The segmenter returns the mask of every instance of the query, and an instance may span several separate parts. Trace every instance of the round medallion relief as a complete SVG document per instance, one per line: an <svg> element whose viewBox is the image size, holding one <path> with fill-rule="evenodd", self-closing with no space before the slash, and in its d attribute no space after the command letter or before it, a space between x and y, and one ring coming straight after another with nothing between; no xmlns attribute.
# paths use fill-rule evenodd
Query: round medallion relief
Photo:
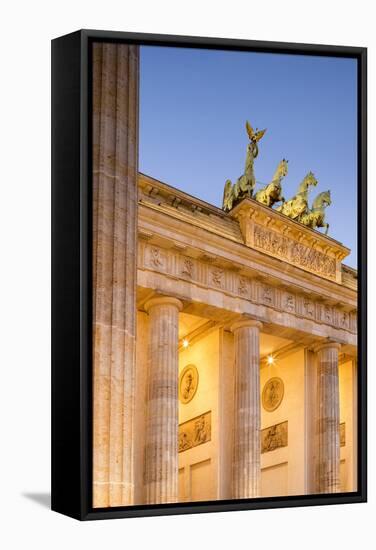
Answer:
<svg viewBox="0 0 376 550"><path fill-rule="evenodd" d="M277 409L281 403L283 399L284 393L284 384L282 379L278 377L273 377L266 382L263 389L262 396L262 402L263 406L266 411L271 412Z"/></svg>
<svg viewBox="0 0 376 550"><path fill-rule="evenodd" d="M181 403L185 404L190 402L193 398L197 390L199 378L198 370L194 365L190 364L185 367L182 371L179 377L179 398Z"/></svg>

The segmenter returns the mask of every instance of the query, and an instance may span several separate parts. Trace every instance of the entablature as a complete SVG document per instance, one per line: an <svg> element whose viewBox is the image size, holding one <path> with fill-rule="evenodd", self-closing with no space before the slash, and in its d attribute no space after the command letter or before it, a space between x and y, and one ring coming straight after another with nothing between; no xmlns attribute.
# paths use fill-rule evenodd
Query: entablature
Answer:
<svg viewBox="0 0 376 550"><path fill-rule="evenodd" d="M244 277L258 280L274 287L283 287L293 292L297 292L319 301L325 305L340 304L346 311L357 310L357 294L355 290L298 268L277 258L262 253L243 244L232 242L226 238L177 219L146 204L139 204L138 224L140 241L149 242L162 250L173 250L185 257L188 263L207 262L218 269L228 270Z"/></svg>
<svg viewBox="0 0 376 550"><path fill-rule="evenodd" d="M236 311L245 309L240 303L244 301L255 305L259 315L269 320L273 319L282 325L293 326L309 321L308 332L312 327L312 323L321 327L327 326L335 329L345 343L346 333L355 335L357 331L357 313L354 304L336 300L330 300L279 281L248 274L241 268L236 269L217 256L210 256L204 253L196 257L188 256L184 250L179 250L173 242L170 248L160 246L151 237L145 239L141 230L138 248L138 281L141 286L162 290L174 288L174 292L181 292L182 296L193 297L198 301L212 305L226 303ZM322 328L317 328L317 333L326 333Z"/></svg>

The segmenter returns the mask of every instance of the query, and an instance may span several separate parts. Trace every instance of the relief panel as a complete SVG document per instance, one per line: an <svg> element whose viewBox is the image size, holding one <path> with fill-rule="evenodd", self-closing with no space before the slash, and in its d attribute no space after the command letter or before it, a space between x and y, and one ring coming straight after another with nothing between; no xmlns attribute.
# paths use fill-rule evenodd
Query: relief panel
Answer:
<svg viewBox="0 0 376 550"><path fill-rule="evenodd" d="M254 228L254 246L259 249L304 269L333 280L336 280L336 262L335 258L330 257L321 252L287 237L277 232L259 225L255 223Z"/></svg>
<svg viewBox="0 0 376 550"><path fill-rule="evenodd" d="M211 440L211 410L179 425L179 453L205 443Z"/></svg>
<svg viewBox="0 0 376 550"><path fill-rule="evenodd" d="M261 453L269 452L279 448L284 447L288 445L288 421L283 422L261 430Z"/></svg>

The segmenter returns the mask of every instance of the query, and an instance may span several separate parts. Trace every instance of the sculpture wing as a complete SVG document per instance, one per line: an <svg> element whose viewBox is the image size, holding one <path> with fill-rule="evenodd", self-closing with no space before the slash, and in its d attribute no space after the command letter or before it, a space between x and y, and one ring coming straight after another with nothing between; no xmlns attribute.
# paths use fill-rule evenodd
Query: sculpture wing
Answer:
<svg viewBox="0 0 376 550"><path fill-rule="evenodd" d="M246 129L250 140L252 140L254 136L254 131L252 127L248 121L246 121Z"/></svg>
<svg viewBox="0 0 376 550"><path fill-rule="evenodd" d="M262 130L261 130L256 133L254 137L254 141L257 142L263 137L266 131L266 129Z"/></svg>
<svg viewBox="0 0 376 550"><path fill-rule="evenodd" d="M224 189L222 207L225 210L230 210L232 205L231 194L232 196L232 185L231 180L227 180L225 184Z"/></svg>

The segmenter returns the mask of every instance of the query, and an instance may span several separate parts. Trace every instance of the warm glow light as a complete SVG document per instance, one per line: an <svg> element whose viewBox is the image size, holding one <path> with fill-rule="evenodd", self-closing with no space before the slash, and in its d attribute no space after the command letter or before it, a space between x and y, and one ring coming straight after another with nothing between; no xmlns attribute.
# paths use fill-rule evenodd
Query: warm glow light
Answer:
<svg viewBox="0 0 376 550"><path fill-rule="evenodd" d="M188 340L187 339L183 339L183 340L182 344L184 348L187 348L189 344Z"/></svg>
<svg viewBox="0 0 376 550"><path fill-rule="evenodd" d="M275 361L273 356L271 355L270 354L267 358L267 363L270 365L274 364L274 360Z"/></svg>

